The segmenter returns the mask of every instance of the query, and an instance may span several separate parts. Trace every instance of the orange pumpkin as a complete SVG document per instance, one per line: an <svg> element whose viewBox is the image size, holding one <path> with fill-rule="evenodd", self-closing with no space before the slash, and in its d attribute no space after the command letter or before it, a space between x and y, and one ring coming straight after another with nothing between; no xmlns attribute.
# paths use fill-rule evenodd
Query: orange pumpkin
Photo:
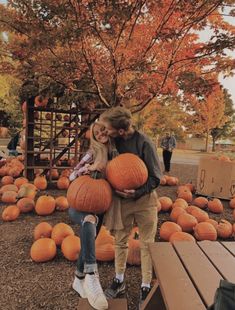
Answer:
<svg viewBox="0 0 235 310"><path fill-rule="evenodd" d="M232 198L229 203L229 207L233 209L235 209L235 198Z"/></svg>
<svg viewBox="0 0 235 310"><path fill-rule="evenodd" d="M222 219L219 223L217 229L218 237L225 238L223 239L227 238L231 237L231 236L233 232L233 228L231 223L226 220Z"/></svg>
<svg viewBox="0 0 235 310"><path fill-rule="evenodd" d="M33 199L29 198L23 198L19 200L18 199L17 206L20 210L21 213L25 213L29 212L33 210L35 206L35 203Z"/></svg>
<svg viewBox="0 0 235 310"><path fill-rule="evenodd" d="M106 228L106 227L102 225L98 235L95 241L95 245L97 246L102 245L108 243L114 244L114 238Z"/></svg>
<svg viewBox="0 0 235 310"><path fill-rule="evenodd" d="M42 195L37 199L35 207L35 210L38 215L48 215L53 213L55 209L55 199L51 196Z"/></svg>
<svg viewBox="0 0 235 310"><path fill-rule="evenodd" d="M61 211L67 210L69 207L68 201L66 197L62 196L60 196L55 199L56 206L56 210Z"/></svg>
<svg viewBox="0 0 235 310"><path fill-rule="evenodd" d="M160 185L166 185L167 181L166 177L165 176L161 176L163 177L160 179Z"/></svg>
<svg viewBox="0 0 235 310"><path fill-rule="evenodd" d="M164 196L163 196L158 199L161 205L161 210L164 211L169 211L171 208L173 203L171 199L171 198Z"/></svg>
<svg viewBox="0 0 235 310"><path fill-rule="evenodd" d="M206 208L208 204L208 199L204 197L198 197L193 200L193 205L197 206L202 209Z"/></svg>
<svg viewBox="0 0 235 310"><path fill-rule="evenodd" d="M96 247L95 251L96 255L96 259L99 261L110 261L114 260L115 254L114 245L109 243L105 243L107 244L103 244Z"/></svg>
<svg viewBox="0 0 235 310"><path fill-rule="evenodd" d="M192 194L193 193L188 190L183 190L185 191L180 191L178 194L178 198L182 198L183 199L187 202L191 202L193 198Z"/></svg>
<svg viewBox="0 0 235 310"><path fill-rule="evenodd" d="M186 202L183 198L177 198L173 204L172 203L172 208L179 207L184 208L182 209L186 209L188 206L187 200Z"/></svg>
<svg viewBox="0 0 235 310"><path fill-rule="evenodd" d="M131 265L134 265L139 266L141 263L140 245L139 234L138 229L134 229L131 233L128 242L128 250L127 263Z"/></svg>
<svg viewBox="0 0 235 310"><path fill-rule="evenodd" d="M17 194L18 195L15 191L5 191L2 195L1 200L3 201L1 202L9 203L13 203L13 204L17 202L17 196L18 198Z"/></svg>
<svg viewBox="0 0 235 310"><path fill-rule="evenodd" d="M51 260L55 257L56 253L56 246L55 241L49 238L42 238L37 240L32 244L30 251L30 255L33 261L38 262L46 262Z"/></svg>
<svg viewBox="0 0 235 310"><path fill-rule="evenodd" d="M17 219L19 217L20 213L20 209L15 205L11 205L7 207L3 210L2 215L3 222L4 221L13 221Z"/></svg>
<svg viewBox="0 0 235 310"><path fill-rule="evenodd" d="M64 177L60 177L57 182L57 188L62 190L63 189L68 189L70 184L70 182L68 178L69 177L62 176Z"/></svg>
<svg viewBox="0 0 235 310"><path fill-rule="evenodd" d="M74 231L73 230L68 224L62 223L58 223L53 227L51 235L51 238L55 241L56 245L61 245L62 242L64 238L70 235L74 235Z"/></svg>
<svg viewBox="0 0 235 310"><path fill-rule="evenodd" d="M174 243L176 241L181 241L196 242L195 238L190 234L185 232L176 232L172 234L170 238L169 242Z"/></svg>
<svg viewBox="0 0 235 310"><path fill-rule="evenodd" d="M4 176L1 180L1 184L4 185L6 185L13 184L14 180L13 177L9 176Z"/></svg>
<svg viewBox="0 0 235 310"><path fill-rule="evenodd" d="M170 218L173 222L177 222L178 217L182 214L187 212L185 211L186 210L180 207L176 207L174 208L173 208L170 214Z"/></svg>
<svg viewBox="0 0 235 310"><path fill-rule="evenodd" d="M89 176L85 175L74 180L70 185L67 192L67 197L70 207L74 208L80 211L88 212L101 213L108 210L111 204L112 198L112 191L110 186L106 180L102 179L94 179Z"/></svg>
<svg viewBox="0 0 235 310"><path fill-rule="evenodd" d="M32 189L29 187L27 187L21 186L18 192L18 193L17 197L20 198L29 198L34 199L36 195L36 191Z"/></svg>
<svg viewBox="0 0 235 310"><path fill-rule="evenodd" d="M2 194L7 191L11 191L18 192L18 187L16 185L12 184L7 184L9 185L5 185L0 188L0 194Z"/></svg>
<svg viewBox="0 0 235 310"><path fill-rule="evenodd" d="M191 215L195 217L197 219L198 223L203 222L205 222L208 218L209 220L209 216L208 213L200 209L196 210L198 209L194 209L193 211L192 209Z"/></svg>
<svg viewBox="0 0 235 310"><path fill-rule="evenodd" d="M219 200L221 199L215 198L212 200L208 201L208 208L211 212L216 213L222 213L223 211L223 205L221 201Z"/></svg>
<svg viewBox="0 0 235 310"><path fill-rule="evenodd" d="M210 219L208 219L204 222L207 222L213 225L217 231L218 223L216 220L212 219L208 218Z"/></svg>
<svg viewBox="0 0 235 310"><path fill-rule="evenodd" d="M176 186L179 182L178 178L173 176L168 176L166 180L166 184L170 186Z"/></svg>
<svg viewBox="0 0 235 310"><path fill-rule="evenodd" d="M79 255L81 248L80 238L78 236L72 235L68 235L70 236L65 237L62 242L61 247L62 252L66 259L70 260L71 261L76 261Z"/></svg>
<svg viewBox="0 0 235 310"><path fill-rule="evenodd" d="M179 215L179 217L177 219L177 224L181 227L183 232L192 232L194 228L197 224L198 223L197 219L193 216L187 213L186 213Z"/></svg>
<svg viewBox="0 0 235 310"><path fill-rule="evenodd" d="M118 190L122 191L125 189L135 189L141 186L146 183L148 176L148 171L144 162L137 156L133 154L129 153L125 153L119 155L110 161L108 163L106 169L106 176L112 187Z"/></svg>
<svg viewBox="0 0 235 310"><path fill-rule="evenodd" d="M40 190L45 190L47 187L47 181L45 177L46 176L36 176L34 180L34 184L37 189Z"/></svg>
<svg viewBox="0 0 235 310"><path fill-rule="evenodd" d="M14 183L19 189L23 184L28 183L28 179L24 177L21 177L17 178L14 182Z"/></svg>
<svg viewBox="0 0 235 310"><path fill-rule="evenodd" d="M51 237L52 227L49 223L45 222L42 222L38 224L34 229L33 236L34 236L34 240L37 240L41 238L49 238Z"/></svg>
<svg viewBox="0 0 235 310"><path fill-rule="evenodd" d="M202 241L202 240L206 240L215 241L217 238L217 232L215 228L211 223L207 222L201 222L196 225L194 229L194 235L196 239Z"/></svg>
<svg viewBox="0 0 235 310"><path fill-rule="evenodd" d="M163 223L160 228L160 238L166 241L169 241L170 237L174 232L178 232L182 231L182 228L177 224L173 222L172 222L167 221Z"/></svg>

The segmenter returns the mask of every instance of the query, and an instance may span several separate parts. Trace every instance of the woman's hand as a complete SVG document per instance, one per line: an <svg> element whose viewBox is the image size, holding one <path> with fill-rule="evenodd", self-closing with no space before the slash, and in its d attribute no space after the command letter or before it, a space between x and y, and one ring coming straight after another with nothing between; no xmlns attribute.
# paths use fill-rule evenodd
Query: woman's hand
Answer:
<svg viewBox="0 0 235 310"><path fill-rule="evenodd" d="M122 191L115 190L117 191L115 191L120 197L125 198L134 198L135 196L135 191L134 189L130 190L125 189Z"/></svg>

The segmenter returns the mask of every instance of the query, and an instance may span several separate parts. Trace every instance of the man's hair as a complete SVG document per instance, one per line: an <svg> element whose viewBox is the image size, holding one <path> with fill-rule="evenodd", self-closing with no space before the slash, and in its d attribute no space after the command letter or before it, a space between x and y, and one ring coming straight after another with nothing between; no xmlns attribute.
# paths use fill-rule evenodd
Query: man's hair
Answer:
<svg viewBox="0 0 235 310"><path fill-rule="evenodd" d="M128 130L131 124L131 120L132 116L130 111L124 107L118 106L119 107L114 107L109 109L102 113L100 119L106 121L110 123L112 127L118 130L121 129Z"/></svg>

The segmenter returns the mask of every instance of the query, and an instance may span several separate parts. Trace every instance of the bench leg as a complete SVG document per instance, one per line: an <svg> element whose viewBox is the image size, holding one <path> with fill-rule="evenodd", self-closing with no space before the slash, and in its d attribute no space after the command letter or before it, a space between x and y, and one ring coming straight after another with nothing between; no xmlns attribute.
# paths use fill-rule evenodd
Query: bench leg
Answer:
<svg viewBox="0 0 235 310"><path fill-rule="evenodd" d="M156 281L150 292L145 300L141 306L141 309L139 310L166 310L166 309L162 296L158 282L159 281Z"/></svg>

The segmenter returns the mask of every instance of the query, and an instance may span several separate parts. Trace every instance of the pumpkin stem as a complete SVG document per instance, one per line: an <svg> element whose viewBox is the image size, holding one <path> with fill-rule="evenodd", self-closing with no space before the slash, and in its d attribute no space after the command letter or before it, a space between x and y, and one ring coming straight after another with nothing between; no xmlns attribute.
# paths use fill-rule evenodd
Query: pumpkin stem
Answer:
<svg viewBox="0 0 235 310"><path fill-rule="evenodd" d="M133 239L138 240L139 238L139 234L136 230L133 237Z"/></svg>

